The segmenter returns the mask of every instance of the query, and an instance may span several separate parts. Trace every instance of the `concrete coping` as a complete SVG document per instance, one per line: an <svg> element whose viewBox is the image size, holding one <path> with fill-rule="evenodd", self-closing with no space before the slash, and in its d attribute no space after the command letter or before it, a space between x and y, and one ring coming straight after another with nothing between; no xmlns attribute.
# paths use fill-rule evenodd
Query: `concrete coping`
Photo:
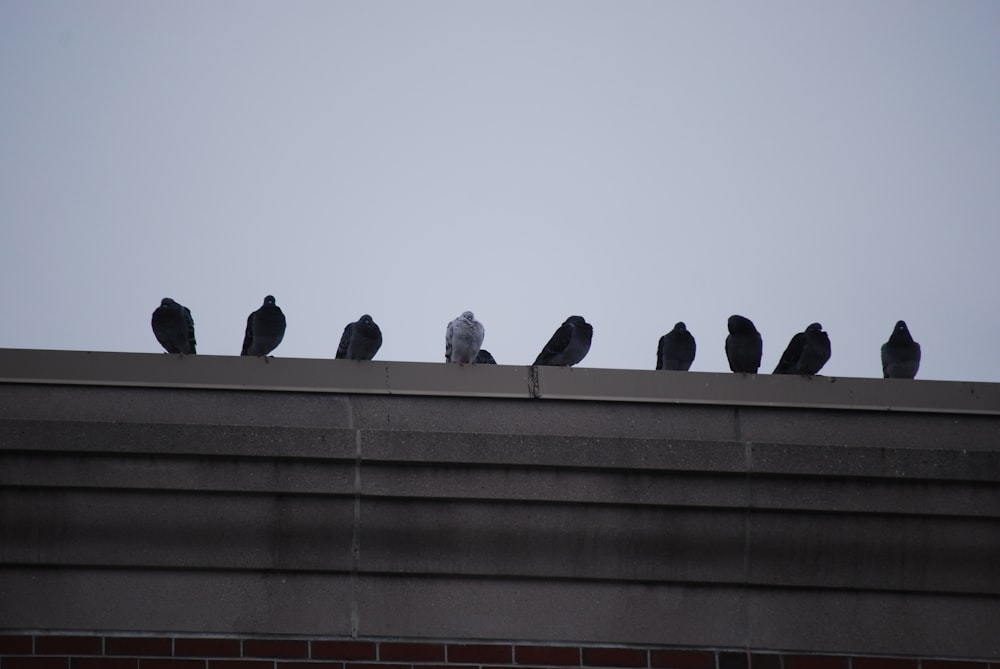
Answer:
<svg viewBox="0 0 1000 669"><path fill-rule="evenodd" d="M533 400L567 400L814 408L1000 415L1000 383L882 379L821 376L816 377L585 368L570 368L379 361L361 361L299 358L226 356L21 349L0 349L0 383L239 390L348 394L414 395L505 398Z"/></svg>

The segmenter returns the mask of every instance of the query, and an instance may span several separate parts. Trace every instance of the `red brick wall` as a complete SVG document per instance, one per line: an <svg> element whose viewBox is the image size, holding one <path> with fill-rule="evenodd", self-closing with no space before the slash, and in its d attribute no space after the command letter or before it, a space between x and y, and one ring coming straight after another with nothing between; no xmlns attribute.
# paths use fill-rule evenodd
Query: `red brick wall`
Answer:
<svg viewBox="0 0 1000 669"><path fill-rule="evenodd" d="M682 649L646 647L569 646L498 643L405 642L393 640L332 640L328 639L149 636L4 635L0 633L0 669L543 669L605 668L646 669L1000 669L1000 661L815 655L723 649Z"/></svg>

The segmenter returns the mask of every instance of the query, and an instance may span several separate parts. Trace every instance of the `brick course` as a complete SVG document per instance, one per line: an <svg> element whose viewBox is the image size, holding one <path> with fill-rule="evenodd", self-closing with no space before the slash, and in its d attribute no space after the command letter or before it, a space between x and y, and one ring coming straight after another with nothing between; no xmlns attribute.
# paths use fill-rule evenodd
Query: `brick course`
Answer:
<svg viewBox="0 0 1000 669"><path fill-rule="evenodd" d="M362 660L375 660L377 656L377 647L375 643L369 642L347 641L311 641L311 657L315 659Z"/></svg>
<svg viewBox="0 0 1000 669"><path fill-rule="evenodd" d="M648 667L648 651L644 650L620 648L598 648L583 648L582 653L584 666L631 667Z"/></svg>
<svg viewBox="0 0 1000 669"><path fill-rule="evenodd" d="M650 652L650 667L668 669L712 669L716 666L714 653L702 651L673 651L662 650Z"/></svg>
<svg viewBox="0 0 1000 669"><path fill-rule="evenodd" d="M445 646L441 644L409 643L396 643L391 642L379 644L379 661L411 661L424 662L428 661L441 662L445 661Z"/></svg>
<svg viewBox="0 0 1000 669"><path fill-rule="evenodd" d="M35 655L79 655L90 654L97 655L103 652L103 641L102 637L82 636L37 636L35 640Z"/></svg>
<svg viewBox="0 0 1000 669"><path fill-rule="evenodd" d="M160 658L141 658L139 661L139 669L205 669L206 665L206 660L198 659L182 659Z"/></svg>
<svg viewBox="0 0 1000 669"><path fill-rule="evenodd" d="M395 640L342 640L330 639L155 636L151 635L117 636L19 633L0 635L0 669L596 669L1000 669L1000 663L989 659L883 657L789 653L741 649L683 648L655 648L591 645L536 645L520 643L411 642Z"/></svg>
<svg viewBox="0 0 1000 669"><path fill-rule="evenodd" d="M105 655L166 656L172 655L172 639L164 637L108 637L105 641Z"/></svg>
<svg viewBox="0 0 1000 669"><path fill-rule="evenodd" d="M35 657L11 657L9 658L0 658L0 666L3 669L69 669L69 658Z"/></svg>
<svg viewBox="0 0 1000 669"><path fill-rule="evenodd" d="M308 658L310 654L308 642L297 640L272 640L248 639L243 641L243 657L291 658Z"/></svg>
<svg viewBox="0 0 1000 669"><path fill-rule="evenodd" d="M174 641L174 656L208 657L239 657L241 653L241 644L239 639L187 638L179 638Z"/></svg>
<svg viewBox="0 0 1000 669"><path fill-rule="evenodd" d="M577 647L519 646L515 646L515 663L520 664L552 665L567 666L581 666L581 650Z"/></svg>
<svg viewBox="0 0 1000 669"><path fill-rule="evenodd" d="M512 646L508 644L448 644L447 649L447 662L452 663L503 663L508 664L512 662Z"/></svg>

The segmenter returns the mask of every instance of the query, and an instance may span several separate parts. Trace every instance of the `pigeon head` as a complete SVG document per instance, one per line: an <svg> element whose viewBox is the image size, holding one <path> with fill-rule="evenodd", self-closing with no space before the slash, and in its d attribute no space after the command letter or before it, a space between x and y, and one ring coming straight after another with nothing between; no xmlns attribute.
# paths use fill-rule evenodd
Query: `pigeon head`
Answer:
<svg viewBox="0 0 1000 669"><path fill-rule="evenodd" d="M686 324L683 322L677 322L674 327L674 330L679 331L686 331Z"/></svg>
<svg viewBox="0 0 1000 669"><path fill-rule="evenodd" d="M568 323L576 325L584 324L587 321L581 316L573 315L566 319L565 323Z"/></svg>
<svg viewBox="0 0 1000 669"><path fill-rule="evenodd" d="M465 319L466 320L471 321L475 320L475 317L472 311L465 311L461 314L461 318Z"/></svg>
<svg viewBox="0 0 1000 669"><path fill-rule="evenodd" d="M734 334L743 333L752 333L757 331L751 320L739 315L732 315L728 320L728 328L729 332Z"/></svg>
<svg viewBox="0 0 1000 669"><path fill-rule="evenodd" d="M269 295L264 298L264 300L263 304L267 306L274 306L276 302L275 297L271 295Z"/></svg>
<svg viewBox="0 0 1000 669"><path fill-rule="evenodd" d="M363 323L368 324L372 323L373 321L372 317L368 314L363 314L359 320L359 321Z"/></svg>
<svg viewBox="0 0 1000 669"><path fill-rule="evenodd" d="M901 320L896 323L892 334L890 340L898 342L903 342L908 343L913 341L912 337L905 322Z"/></svg>
<svg viewBox="0 0 1000 669"><path fill-rule="evenodd" d="M165 297L161 301L161 307L173 307L178 305L173 299Z"/></svg>
<svg viewBox="0 0 1000 669"><path fill-rule="evenodd" d="M806 328L806 332L821 332L823 328L820 323L812 323Z"/></svg>

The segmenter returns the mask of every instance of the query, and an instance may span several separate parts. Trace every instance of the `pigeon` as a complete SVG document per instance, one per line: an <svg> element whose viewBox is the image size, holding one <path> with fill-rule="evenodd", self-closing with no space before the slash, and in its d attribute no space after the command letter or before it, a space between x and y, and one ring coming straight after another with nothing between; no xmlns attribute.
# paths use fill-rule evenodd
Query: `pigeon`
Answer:
<svg viewBox="0 0 1000 669"><path fill-rule="evenodd" d="M920 344L914 341L905 322L900 319L896 324L888 340L881 348L881 355L884 378L897 378L914 379L920 365L921 351Z"/></svg>
<svg viewBox="0 0 1000 669"><path fill-rule="evenodd" d="M671 370L688 371L694 359L696 351L695 339L686 328L685 322L677 322L672 331L660 337L657 349L657 370Z"/></svg>
<svg viewBox="0 0 1000 669"><path fill-rule="evenodd" d="M497 365L496 361L489 351L481 348L477 354L475 361L478 364L488 364Z"/></svg>
<svg viewBox="0 0 1000 669"><path fill-rule="evenodd" d="M264 298L263 305L248 316L246 330L241 355L246 356L265 356L275 349L281 342L285 333L286 321L284 314L276 304L273 296L269 295Z"/></svg>
<svg viewBox="0 0 1000 669"><path fill-rule="evenodd" d="M751 320L739 315L732 315L728 320L728 327L729 333L725 342L725 349L731 371L737 373L757 373L760 365L762 354L762 338Z"/></svg>
<svg viewBox="0 0 1000 669"><path fill-rule="evenodd" d="M447 362L453 362L463 364L470 364L475 363L483 341L485 333L484 326L475 319L473 312L465 311L460 316L449 323L446 329L445 357Z"/></svg>
<svg viewBox="0 0 1000 669"><path fill-rule="evenodd" d="M163 298L159 307L153 311L151 322L153 333L158 341L169 354L196 354L196 344L193 319L190 310L170 298Z"/></svg>
<svg viewBox="0 0 1000 669"><path fill-rule="evenodd" d="M380 348L383 340L381 331L370 315L364 314L358 321L350 323L344 329L336 354L336 359L371 360Z"/></svg>
<svg viewBox="0 0 1000 669"><path fill-rule="evenodd" d="M831 344L827 333L822 330L822 326L818 323L812 323L804 331L794 335L774 370L773 374L791 374L816 375L831 357Z"/></svg>
<svg viewBox="0 0 1000 669"><path fill-rule="evenodd" d="M582 316L573 315L566 319L546 344L534 362L534 366L572 366L579 363L588 353L591 345L593 333L593 328Z"/></svg>

